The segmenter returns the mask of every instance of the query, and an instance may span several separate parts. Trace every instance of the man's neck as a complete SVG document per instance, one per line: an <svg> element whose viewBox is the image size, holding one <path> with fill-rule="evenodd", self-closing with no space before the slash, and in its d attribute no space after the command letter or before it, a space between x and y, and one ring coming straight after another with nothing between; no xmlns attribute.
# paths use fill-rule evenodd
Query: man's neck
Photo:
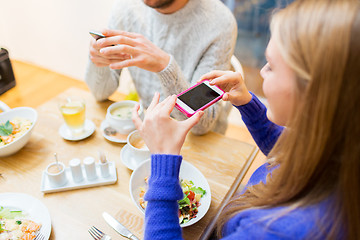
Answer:
<svg viewBox="0 0 360 240"><path fill-rule="evenodd" d="M163 14L171 14L176 12L182 8L187 4L189 0L178 0L174 1L174 3L167 7L162 9L157 9L155 10Z"/></svg>

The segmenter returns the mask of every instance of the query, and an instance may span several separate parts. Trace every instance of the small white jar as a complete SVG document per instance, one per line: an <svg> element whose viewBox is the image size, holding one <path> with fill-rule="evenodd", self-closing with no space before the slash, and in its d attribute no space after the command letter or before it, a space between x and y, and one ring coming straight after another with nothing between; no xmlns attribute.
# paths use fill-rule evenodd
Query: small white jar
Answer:
<svg viewBox="0 0 360 240"><path fill-rule="evenodd" d="M83 181L84 178L81 166L81 160L78 158L74 158L69 161L69 164L71 171L74 182L79 182Z"/></svg>
<svg viewBox="0 0 360 240"><path fill-rule="evenodd" d="M46 173L51 187L60 187L66 184L68 180L67 179L65 171L65 165L61 162L55 163L57 162L52 162L54 163L49 164L46 169Z"/></svg>
<svg viewBox="0 0 360 240"><path fill-rule="evenodd" d="M95 164L95 159L92 157L86 157L83 162L85 169L86 175L88 180L92 180L97 178L97 176Z"/></svg>

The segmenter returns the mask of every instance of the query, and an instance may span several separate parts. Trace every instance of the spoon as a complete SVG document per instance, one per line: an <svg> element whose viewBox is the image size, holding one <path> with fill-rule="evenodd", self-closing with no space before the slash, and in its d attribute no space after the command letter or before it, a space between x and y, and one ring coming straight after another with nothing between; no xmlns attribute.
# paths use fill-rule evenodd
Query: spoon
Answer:
<svg viewBox="0 0 360 240"><path fill-rule="evenodd" d="M61 170L61 169L58 162L57 153L54 153L54 155L57 167L60 172Z"/></svg>
<svg viewBox="0 0 360 240"><path fill-rule="evenodd" d="M114 135L116 135L117 132L116 129L115 129L111 127L107 127L104 129L104 133L109 136Z"/></svg>

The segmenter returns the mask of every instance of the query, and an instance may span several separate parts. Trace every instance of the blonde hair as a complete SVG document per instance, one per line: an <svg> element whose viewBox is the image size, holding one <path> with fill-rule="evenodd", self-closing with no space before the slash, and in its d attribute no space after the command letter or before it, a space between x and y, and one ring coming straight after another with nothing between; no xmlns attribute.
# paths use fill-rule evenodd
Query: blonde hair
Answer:
<svg viewBox="0 0 360 240"><path fill-rule="evenodd" d="M320 203L325 200L329 200L329 208L326 216L320 216L317 220L317 226L322 230L317 236L315 230L310 237L316 238L325 236L330 239L336 239L340 237L347 239L360 239L360 160L360 113L359 109L360 99L360 2L356 0L298 0L274 15L271 25L272 39L277 43L280 53L284 59L297 75L297 93L295 99L297 106L292 115L287 128L280 137L269 156L275 160L270 167L279 166L272 171L272 177L268 176L266 185L261 183L248 188L244 194L231 200L219 218L217 230L220 237L223 225L231 218L244 209L255 208L271 208L279 206L286 206L289 210L280 214L291 214L291 209ZM275 220L279 215L268 217Z"/></svg>

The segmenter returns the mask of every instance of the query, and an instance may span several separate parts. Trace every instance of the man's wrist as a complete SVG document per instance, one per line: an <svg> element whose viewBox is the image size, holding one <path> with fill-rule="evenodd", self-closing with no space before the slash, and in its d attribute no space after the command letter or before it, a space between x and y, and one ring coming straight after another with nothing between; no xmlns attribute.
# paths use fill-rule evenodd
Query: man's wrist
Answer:
<svg viewBox="0 0 360 240"><path fill-rule="evenodd" d="M166 57L164 57L164 61L162 61L163 63L161 65L161 70L157 72L160 73L166 71L169 67L171 63L172 56L167 54L166 53Z"/></svg>

